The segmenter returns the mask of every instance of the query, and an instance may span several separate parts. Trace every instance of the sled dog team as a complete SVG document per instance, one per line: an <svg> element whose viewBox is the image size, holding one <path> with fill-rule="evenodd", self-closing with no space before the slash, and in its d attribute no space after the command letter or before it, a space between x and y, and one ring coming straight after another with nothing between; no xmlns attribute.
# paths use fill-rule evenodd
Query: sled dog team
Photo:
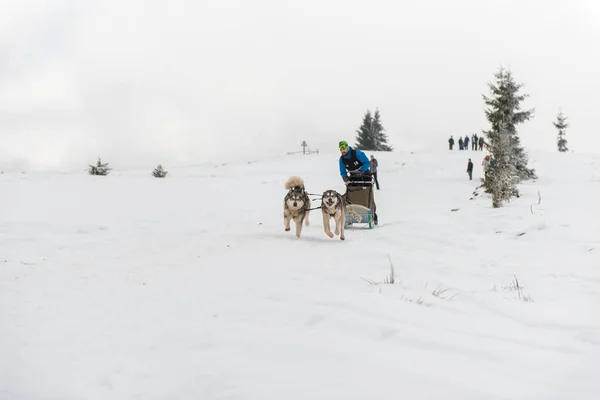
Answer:
<svg viewBox="0 0 600 400"><path fill-rule="evenodd" d="M307 193L306 193L303 179L297 176L291 176L285 183L285 187L288 191L284 199L284 221L285 231L291 231L290 224L292 220L295 222L296 231L296 235L299 239L302 230L303 222L308 227L310 223L309 217L311 206L311 202ZM328 190L323 192L321 200L322 204L320 208L323 219L324 231L330 238L334 238L334 233L331 231L330 222L331 217L335 221L335 235L339 235L341 240L345 240L344 231L346 209L344 201L341 195L336 190Z"/></svg>
<svg viewBox="0 0 600 400"><path fill-rule="evenodd" d="M296 236L300 238L303 222L308 228L309 224L309 214L311 210L311 203L308 192L306 193L303 179L298 176L292 176L284 183L288 192L284 199L284 225L286 231L291 231L290 224L293 219L296 226ZM379 184L376 177L377 160L372 156L370 161L363 151L353 148L345 141L339 141L338 146L340 153L339 163L340 175L345 183L360 181L367 178L370 182L374 175L376 184L379 191ZM331 238L335 237L330 226L330 218L335 221L335 235L339 235L341 240L345 240L344 232L346 220L346 199L335 190L327 190L322 194L320 210L323 218L324 231ZM377 213L374 212L374 222L377 226Z"/></svg>

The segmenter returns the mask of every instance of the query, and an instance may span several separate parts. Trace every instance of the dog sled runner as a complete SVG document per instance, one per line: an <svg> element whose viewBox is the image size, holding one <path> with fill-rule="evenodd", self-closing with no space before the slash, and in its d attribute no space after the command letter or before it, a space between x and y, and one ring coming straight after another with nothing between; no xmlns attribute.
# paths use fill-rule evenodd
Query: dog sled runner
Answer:
<svg viewBox="0 0 600 400"><path fill-rule="evenodd" d="M373 177L369 174L356 176L351 174L346 185L346 192L343 197L346 203L346 216L345 227L353 227L357 225L371 229L378 224L373 188Z"/></svg>

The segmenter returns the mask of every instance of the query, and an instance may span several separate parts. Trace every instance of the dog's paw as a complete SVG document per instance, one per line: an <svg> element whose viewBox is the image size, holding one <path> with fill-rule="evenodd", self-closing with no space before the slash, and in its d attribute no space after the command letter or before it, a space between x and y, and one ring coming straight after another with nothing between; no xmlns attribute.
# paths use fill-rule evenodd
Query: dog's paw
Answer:
<svg viewBox="0 0 600 400"><path fill-rule="evenodd" d="M285 231L289 231L292 229L290 228L285 228Z"/></svg>
<svg viewBox="0 0 600 400"><path fill-rule="evenodd" d="M345 238L346 237L342 236L341 235L340 240L344 241L342 240L345 240Z"/></svg>
<svg viewBox="0 0 600 400"><path fill-rule="evenodd" d="M327 235L331 238L335 237L333 236L335 235L331 232L327 232Z"/></svg>

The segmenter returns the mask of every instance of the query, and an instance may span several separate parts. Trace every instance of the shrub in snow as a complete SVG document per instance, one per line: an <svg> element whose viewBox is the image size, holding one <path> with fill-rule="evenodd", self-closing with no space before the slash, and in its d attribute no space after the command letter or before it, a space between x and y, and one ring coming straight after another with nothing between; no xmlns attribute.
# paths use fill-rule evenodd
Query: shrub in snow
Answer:
<svg viewBox="0 0 600 400"><path fill-rule="evenodd" d="M557 116L557 121L552 124L558 129L557 146L559 152L567 152L568 150L567 145L567 141L565 137L566 133L566 128L568 127L568 123L566 122L567 116L566 118L563 114L561 110Z"/></svg>
<svg viewBox="0 0 600 400"><path fill-rule="evenodd" d="M165 171L160 163L154 170L152 173L154 177L161 178L165 178L168 173L168 171Z"/></svg>
<svg viewBox="0 0 600 400"><path fill-rule="evenodd" d="M97 161L96 165L89 165L89 170L88 170L90 175L99 175L103 176L108 175L110 171L112 168L108 167L108 163L102 163L100 156Z"/></svg>

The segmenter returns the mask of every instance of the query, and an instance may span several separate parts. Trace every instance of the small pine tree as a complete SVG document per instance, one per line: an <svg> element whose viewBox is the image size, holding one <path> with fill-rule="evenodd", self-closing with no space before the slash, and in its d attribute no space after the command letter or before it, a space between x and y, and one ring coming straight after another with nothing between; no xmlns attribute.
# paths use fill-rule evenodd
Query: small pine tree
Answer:
<svg viewBox="0 0 600 400"><path fill-rule="evenodd" d="M526 94L517 94L523 85L515 82L510 71L505 71L502 67L494 76L497 79L495 84L488 84L491 93L491 97L483 96L484 102L488 108L485 111L486 116L491 125L491 130L483 132L488 136L487 145L488 148L494 147L493 139L499 137L495 134L499 132L501 122L506 126L504 130L509 137L509 143L512 149L513 159L515 163L515 167L521 180L525 180L535 178L535 171L527 167L528 160L528 156L525 150L520 144L520 140L517 134L516 125L524 122L530 120L533 116L534 109L523 111L521 109L521 103L530 95Z"/></svg>
<svg viewBox="0 0 600 400"><path fill-rule="evenodd" d="M566 122L567 118L563 115L562 111L559 111L556 122L553 122L553 125L558 129L557 146L559 152L567 152L568 150L567 145L567 141L565 137L566 133L566 128L570 125Z"/></svg>
<svg viewBox="0 0 600 400"><path fill-rule="evenodd" d="M109 174L112 168L108 167L108 163L102 163L101 158L99 157L95 166L93 165L89 165L89 169L88 171L90 175L97 175L104 176Z"/></svg>
<svg viewBox="0 0 600 400"><path fill-rule="evenodd" d="M504 202L510 201L510 198L520 196L516 187L518 179L518 172L516 168L514 149L508 133L508 124L501 124L497 133L492 134L491 141L490 150L493 156L493 161L486 175L486 185L489 189L492 195L492 204L494 208L500 208Z"/></svg>
<svg viewBox="0 0 600 400"><path fill-rule="evenodd" d="M152 173L154 177L161 178L165 178L168 173L168 171L165 171L160 163L154 170Z"/></svg>
<svg viewBox="0 0 600 400"><path fill-rule="evenodd" d="M376 109L373 118L372 124L373 132L375 140L375 148L372 150L381 151L392 151L392 147L387 144L388 138L384 128L381 122L381 117L378 109Z"/></svg>
<svg viewBox="0 0 600 400"><path fill-rule="evenodd" d="M373 128L373 118L370 111L368 109L363 118L362 126L356 131L358 135L356 139L356 143L355 148L361 150L374 150L377 144Z"/></svg>

